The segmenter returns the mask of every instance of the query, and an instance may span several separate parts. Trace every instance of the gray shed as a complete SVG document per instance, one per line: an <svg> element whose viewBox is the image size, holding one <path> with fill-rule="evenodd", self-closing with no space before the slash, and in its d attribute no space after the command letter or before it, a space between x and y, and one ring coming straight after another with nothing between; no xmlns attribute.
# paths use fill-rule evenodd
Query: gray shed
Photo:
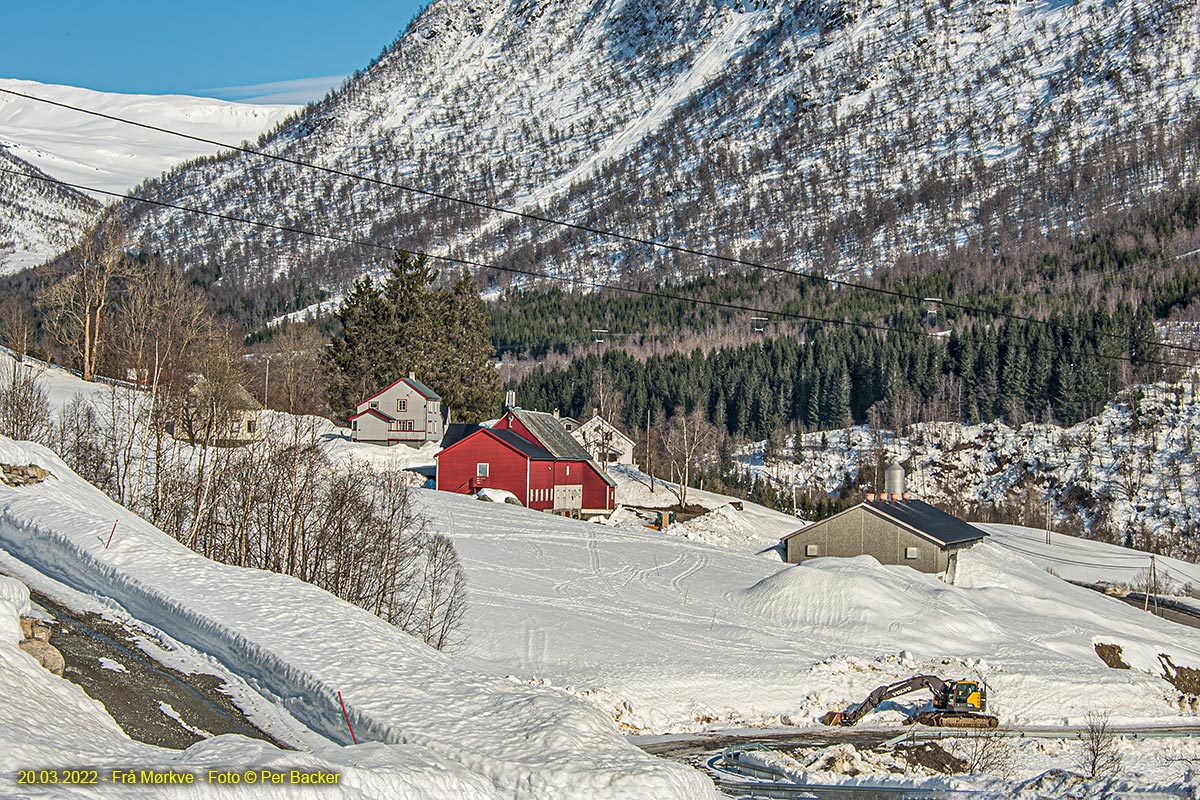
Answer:
<svg viewBox="0 0 1200 800"><path fill-rule="evenodd" d="M883 564L908 566L925 573L946 573L953 580L958 551L971 546L986 536L985 532L929 504L906 495L886 494L877 500L873 498L838 514L789 534L781 539L787 563L800 563L813 558L870 555Z"/></svg>

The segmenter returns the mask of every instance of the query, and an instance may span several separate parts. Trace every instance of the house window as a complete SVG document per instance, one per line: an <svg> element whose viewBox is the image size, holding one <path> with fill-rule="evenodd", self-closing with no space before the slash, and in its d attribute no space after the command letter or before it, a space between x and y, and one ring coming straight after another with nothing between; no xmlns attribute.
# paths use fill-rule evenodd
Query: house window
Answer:
<svg viewBox="0 0 1200 800"><path fill-rule="evenodd" d="M805 546L805 557L818 557L820 554L820 550L819 545L815 544L809 544Z"/></svg>
<svg viewBox="0 0 1200 800"><path fill-rule="evenodd" d="M396 412L407 412L407 399L396 399Z"/></svg>
<svg viewBox="0 0 1200 800"><path fill-rule="evenodd" d="M372 409L378 409L379 405L377 401L373 401L369 403L369 407Z"/></svg>
<svg viewBox="0 0 1200 800"><path fill-rule="evenodd" d="M251 419L247 421L246 425L246 429L248 433L255 433L255 421Z"/></svg>
<svg viewBox="0 0 1200 800"><path fill-rule="evenodd" d="M905 547L905 560L916 560L920 557L920 552L918 547Z"/></svg>
<svg viewBox="0 0 1200 800"><path fill-rule="evenodd" d="M489 463L477 463L477 477L488 477L489 471Z"/></svg>

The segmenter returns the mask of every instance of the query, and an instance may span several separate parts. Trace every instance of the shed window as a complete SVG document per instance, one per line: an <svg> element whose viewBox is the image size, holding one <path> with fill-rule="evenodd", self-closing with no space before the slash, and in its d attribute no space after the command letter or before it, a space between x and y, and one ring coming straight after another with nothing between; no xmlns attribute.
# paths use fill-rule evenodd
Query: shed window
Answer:
<svg viewBox="0 0 1200 800"><path fill-rule="evenodd" d="M809 544L805 546L805 557L816 557L820 555L820 550L819 545L815 544Z"/></svg>
<svg viewBox="0 0 1200 800"><path fill-rule="evenodd" d="M487 477L489 473L489 463L477 463L477 477Z"/></svg>
<svg viewBox="0 0 1200 800"><path fill-rule="evenodd" d="M920 556L920 549L917 547L905 547L905 560L917 560Z"/></svg>

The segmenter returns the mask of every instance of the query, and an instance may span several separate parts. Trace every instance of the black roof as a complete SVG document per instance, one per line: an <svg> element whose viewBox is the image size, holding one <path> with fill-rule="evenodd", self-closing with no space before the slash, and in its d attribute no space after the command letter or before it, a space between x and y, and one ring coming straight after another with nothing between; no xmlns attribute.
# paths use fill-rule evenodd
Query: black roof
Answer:
<svg viewBox="0 0 1200 800"><path fill-rule="evenodd" d="M556 460L555 456L537 444L509 430L488 429L491 434L519 450L534 460L545 460L552 461Z"/></svg>
<svg viewBox="0 0 1200 800"><path fill-rule="evenodd" d="M863 506L912 528L946 546L979 540L987 536L985 532L923 501L915 499L908 500L863 502Z"/></svg>
<svg viewBox="0 0 1200 800"><path fill-rule="evenodd" d="M911 498L907 500L888 501L880 500L862 503L835 516L852 513L860 508L889 519L913 530L944 547L952 546L980 540L986 537L987 533L923 501ZM797 535L805 534L831 517L781 537L785 540Z"/></svg>
<svg viewBox="0 0 1200 800"><path fill-rule="evenodd" d="M442 448L446 448L454 444L473 433L477 430L482 429L480 425L469 423L452 423L445 426L444 434L441 444Z"/></svg>

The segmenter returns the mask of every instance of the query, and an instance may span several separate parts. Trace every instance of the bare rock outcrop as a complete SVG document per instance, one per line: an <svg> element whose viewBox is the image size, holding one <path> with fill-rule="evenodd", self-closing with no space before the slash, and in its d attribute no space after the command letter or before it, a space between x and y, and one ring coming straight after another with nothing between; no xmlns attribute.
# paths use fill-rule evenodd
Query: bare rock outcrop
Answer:
<svg viewBox="0 0 1200 800"><path fill-rule="evenodd" d="M18 487L40 483L52 474L47 470L34 464L22 465L0 464L0 481L9 486Z"/></svg>

